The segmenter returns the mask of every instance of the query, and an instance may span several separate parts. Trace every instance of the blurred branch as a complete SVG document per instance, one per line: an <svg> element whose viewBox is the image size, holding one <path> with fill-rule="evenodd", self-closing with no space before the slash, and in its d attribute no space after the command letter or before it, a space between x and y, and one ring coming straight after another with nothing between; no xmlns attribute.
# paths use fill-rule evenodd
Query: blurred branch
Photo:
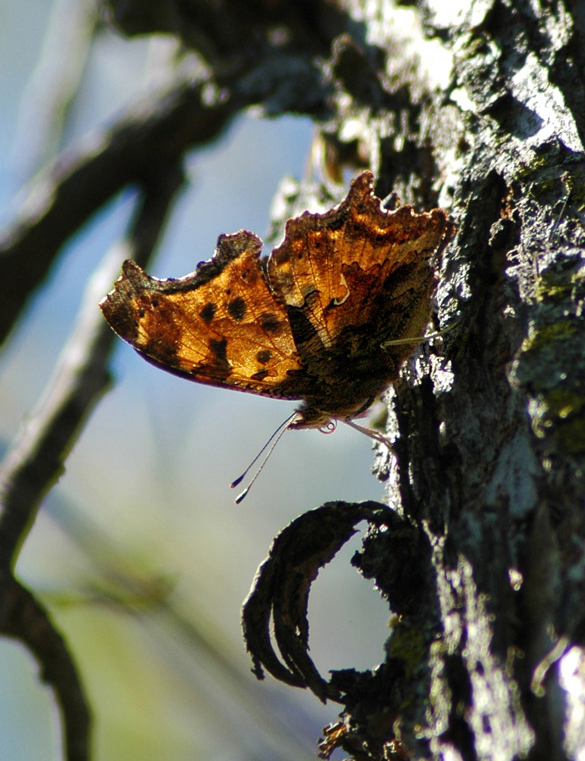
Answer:
<svg viewBox="0 0 585 761"><path fill-rule="evenodd" d="M21 137L16 149L18 165L23 166L25 177L37 171L45 161L56 154L60 144L65 121L83 77L98 19L94 0L57 0L53 7L40 56L32 76L24 92L21 104L17 134Z"/></svg>
<svg viewBox="0 0 585 761"><path fill-rule="evenodd" d="M349 20L346 5L338 0L215 0L191 0L187 2L160 2L156 0L103 0L103 7L107 18L126 34L131 36L158 33L169 33L178 37L187 48L197 50L216 71L227 70L240 65L242 61L252 61L264 58L265 49L276 45L287 49L289 55L304 51L327 56L332 38L347 30ZM352 20L353 33L365 42L365 26Z"/></svg>
<svg viewBox="0 0 585 761"><path fill-rule="evenodd" d="M309 716L303 716L300 706L287 703L284 695L275 704L272 692L259 689L247 668L242 668L238 659L233 657L233 644L226 640L210 619L208 610L197 606L193 599L186 600L183 594L174 588L171 579L136 557L129 547L118 545L112 535L89 515L70 507L61 493L48 507L51 516L96 569L97 577L84 585L77 595L44 593L42 598L54 607L68 605L104 605L124 614L139 617L148 631L155 637L158 645L157 652L164 653L173 672L173 681L185 681L191 691L200 692L205 689L199 680L193 683L185 671L183 660L179 665L169 654L169 636L184 647L187 658L212 676L213 683L222 686L223 694L217 698L217 710L210 713L210 721L217 721L217 731L230 732L230 701L241 707L262 731L263 738L270 746L273 760L312 758L305 735L298 729L304 723L309 724ZM207 694L206 701L213 701L213 695ZM290 712L296 715L291 721Z"/></svg>
<svg viewBox="0 0 585 761"><path fill-rule="evenodd" d="M77 326L63 352L54 377L38 407L32 414L0 466L0 567L9 568L14 562L20 545L44 495L63 472L63 462L86 418L108 384L107 360L115 336L102 317L96 303L118 273L121 262L129 256L144 262L151 254L163 230L172 201L182 181L182 172L173 164L145 186L128 238L110 252L103 267L89 283Z"/></svg>
<svg viewBox="0 0 585 761"><path fill-rule="evenodd" d="M181 82L163 97L154 100L152 95L136 106L112 128L90 135L75 147L64 152L33 184L18 221L0 238L0 279L9 285L0 314L0 340L6 336L17 316L25 310L27 300L47 275L62 245L100 207L128 184L141 181L157 170L151 165L154 157L158 166L173 164L189 144L205 141L217 135L232 112L231 105L222 103L210 108L202 104L203 83Z"/></svg>
<svg viewBox="0 0 585 761"><path fill-rule="evenodd" d="M64 745L68 761L86 761L89 757L89 743L91 723L91 717L85 694L67 645L52 624L47 613L30 592L8 573L0 571L0 634L16 639L27 647L41 666L41 677L55 692L63 723Z"/></svg>
<svg viewBox="0 0 585 761"><path fill-rule="evenodd" d="M317 87L315 82L323 77L317 65L308 59L287 59L274 54L272 62L263 61L246 72L233 72L222 83L208 77L203 80L187 76L157 94L150 93L127 112L114 126L92 134L64 153L40 175L29 191L19 219L0 237L0 281L7 284L0 310L0 342L4 341L18 316L25 311L28 299L47 275L62 245L105 203L129 184L143 182L160 167L176 163L189 148L216 138L232 117L250 105L261 102L274 113L282 113L288 110L323 111L323 86Z"/></svg>
<svg viewBox="0 0 585 761"><path fill-rule="evenodd" d="M78 676L63 641L35 599L10 576L21 545L35 517L42 498L63 472L63 463L86 419L108 384L107 360L115 337L103 319L97 305L99 298L115 276L123 259L131 255L144 264L153 251L162 233L174 198L182 183L182 171L174 164L145 184L127 239L108 253L103 266L90 281L77 325L61 356L58 367L45 395L0 465L0 566L6 590L2 590L3 605L0 618L0 631L15 637L27 645L40 662L44 673L54 688L63 716L66 756L69 761L87 759L89 718Z"/></svg>

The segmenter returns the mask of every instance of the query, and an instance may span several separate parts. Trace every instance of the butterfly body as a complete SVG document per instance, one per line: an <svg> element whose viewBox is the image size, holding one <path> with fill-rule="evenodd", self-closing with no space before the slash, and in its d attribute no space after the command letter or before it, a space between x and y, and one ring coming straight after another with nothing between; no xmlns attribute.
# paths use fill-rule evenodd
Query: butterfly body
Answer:
<svg viewBox="0 0 585 761"><path fill-rule="evenodd" d="M452 236L454 227L440 208L418 215L409 205L387 212L373 193L373 174L365 171L355 179L345 200L326 214L305 213L287 222L284 241L265 259L261 258L262 241L248 230L220 236L214 256L185 278L160 280L147 275L135 262L127 261L113 291L99 304L111 327L149 361L166 370L195 381L283 399L303 400L290 427L322 426L330 419L350 419L361 414L397 376L402 362L413 352L414 344L393 345L392 340L422 335L430 317L434 275L434 260Z"/></svg>

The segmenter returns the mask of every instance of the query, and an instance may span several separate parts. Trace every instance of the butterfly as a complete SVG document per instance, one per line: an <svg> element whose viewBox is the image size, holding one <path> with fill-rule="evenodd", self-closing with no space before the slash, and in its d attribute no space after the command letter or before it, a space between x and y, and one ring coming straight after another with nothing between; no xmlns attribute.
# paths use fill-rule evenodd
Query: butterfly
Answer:
<svg viewBox="0 0 585 761"><path fill-rule="evenodd" d="M301 402L286 427L293 428L323 427L340 420L349 423L364 413L387 386L397 379L400 367L418 343L430 318L436 261L454 233L454 226L441 208L417 214L410 205L387 211L374 193L374 174L364 170L352 183L346 198L328 213L304 213L287 221L284 239L266 258L261 256L263 242L254 233L244 230L219 237L213 258L199 264L193 273L178 279L158 279L150 276L136 263L128 259L114 288L99 304L112 329L148 361L169 372L200 383Z"/></svg>

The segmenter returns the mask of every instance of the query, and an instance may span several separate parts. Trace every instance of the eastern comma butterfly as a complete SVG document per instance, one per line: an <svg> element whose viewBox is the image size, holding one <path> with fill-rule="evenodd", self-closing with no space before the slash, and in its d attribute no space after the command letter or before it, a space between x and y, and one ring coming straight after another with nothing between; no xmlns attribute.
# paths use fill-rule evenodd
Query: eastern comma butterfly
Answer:
<svg viewBox="0 0 585 761"><path fill-rule="evenodd" d="M184 278L160 280L149 276L132 260L125 261L120 279L99 305L111 327L149 362L192 381L284 399L303 400L287 427L294 428L323 427L337 420L347 422L365 412L381 392L397 378L400 366L412 352L430 319L435 261L454 233L454 226L441 208L417 214L410 205L387 212L373 192L373 174L365 170L353 181L346 199L325 214L307 212L287 221L284 241L266 258L261 258L262 240L247 230L220 236L213 257Z"/></svg>

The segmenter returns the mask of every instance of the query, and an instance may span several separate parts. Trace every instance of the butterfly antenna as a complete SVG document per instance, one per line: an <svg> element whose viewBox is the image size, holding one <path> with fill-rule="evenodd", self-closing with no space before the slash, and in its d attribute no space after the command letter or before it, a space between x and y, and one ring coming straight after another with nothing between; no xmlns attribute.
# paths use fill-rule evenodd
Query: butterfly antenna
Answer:
<svg viewBox="0 0 585 761"><path fill-rule="evenodd" d="M268 459L284 433L288 428L290 423L297 413L295 412L279 425L266 442L261 449L242 474L231 483L230 488L234 488L239 485L246 476L252 467L266 450L268 447L268 451L259 467L252 478L249 484L235 499L235 504L240 504L246 496L257 478L265 466Z"/></svg>

